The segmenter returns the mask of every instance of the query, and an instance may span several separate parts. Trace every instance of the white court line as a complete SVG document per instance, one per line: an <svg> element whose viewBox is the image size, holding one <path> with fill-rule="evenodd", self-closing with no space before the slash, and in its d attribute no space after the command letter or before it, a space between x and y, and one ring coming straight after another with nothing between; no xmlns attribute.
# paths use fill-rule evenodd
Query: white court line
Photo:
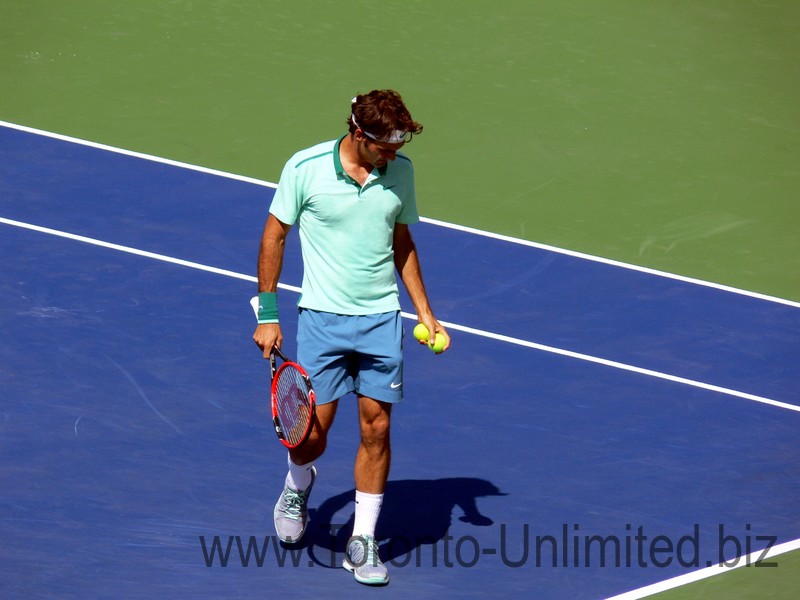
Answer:
<svg viewBox="0 0 800 600"><path fill-rule="evenodd" d="M705 568L672 578L609 598L606 600L636 600L715 576L723 574L732 570L748 566L753 566L758 561L770 559L785 553L800 549L800 539L780 544L773 547L762 557L763 549L741 557L735 565L729 566L722 564Z"/></svg>
<svg viewBox="0 0 800 600"><path fill-rule="evenodd" d="M558 348L449 322L441 321L447 328L491 339L622 370L732 396L800 413L799 406L723 387L705 383L627 364ZM108 242L80 235L0 217L0 223L68 239L178 265L251 282L258 282L256 277L168 256ZM278 283L279 288L298 293L301 288ZM402 311L402 317L416 320L416 315Z"/></svg>
<svg viewBox="0 0 800 600"><path fill-rule="evenodd" d="M425 223L493 239L530 247L581 259L670 279L789 306L800 309L800 302L790 300L684 276L579 252L468 227L428 218L422 216L421 221ZM276 189L278 184L257 179L159 157L81 139L0 120L0 126L50 138L159 163Z"/></svg>
<svg viewBox="0 0 800 600"><path fill-rule="evenodd" d="M484 231L468 227L422 217L422 221L442 227L530 247L625 269L644 273L650 275L666 278L736 294L782 304L800 309L800 302L763 294L707 281L613 260L530 241Z"/></svg>
<svg viewBox="0 0 800 600"><path fill-rule="evenodd" d="M422 221L429 224L511 243L517 244L665 278L798 308L800 303L794 301L622 262L450 223L422 217ZM800 407L766 398L630 365L548 346L451 323L442 322L448 328L572 358L729 395L798 412ZM172 160L7 122L0 121L1 126L106 151L271 188L278 186L274 183ZM0 222L158 260L252 282L258 282L255 277L86 237L10 220L0 217ZM742 561L735 567L720 566L703 569L616 596L608 600L636 600L713 576L758 560L760 553L753 553L747 561ZM800 539L771 548L768 558L800 548ZM298 293L301 289L285 284L278 284L279 288ZM403 317L416 320L416 314L402 312Z"/></svg>
<svg viewBox="0 0 800 600"><path fill-rule="evenodd" d="M69 136L33 128L0 120L0 126L20 131L105 151L159 163L179 168L191 170L271 188L277 188L277 185L254 178L233 174L218 170L190 164L116 147Z"/></svg>

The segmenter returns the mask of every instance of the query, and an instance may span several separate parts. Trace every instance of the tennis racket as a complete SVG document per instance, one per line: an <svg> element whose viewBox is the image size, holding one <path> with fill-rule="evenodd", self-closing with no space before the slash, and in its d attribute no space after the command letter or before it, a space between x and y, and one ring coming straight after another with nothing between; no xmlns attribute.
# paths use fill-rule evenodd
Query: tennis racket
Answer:
<svg viewBox="0 0 800 600"><path fill-rule="evenodd" d="M309 436L315 413L315 394L309 376L303 367L287 358L278 347L273 346L270 353L271 381L271 409L274 426L279 439L287 448L294 448L302 444ZM259 302L258 295L250 299L250 304L256 316L258 315ZM276 363L276 354L283 362L278 369Z"/></svg>
<svg viewBox="0 0 800 600"><path fill-rule="evenodd" d="M295 448L302 444L309 437L315 413L315 394L309 376L303 367L287 358L277 347L273 347L270 354L270 362L272 378L271 389L271 407L274 426L279 439L288 448ZM284 362L276 369L276 355Z"/></svg>

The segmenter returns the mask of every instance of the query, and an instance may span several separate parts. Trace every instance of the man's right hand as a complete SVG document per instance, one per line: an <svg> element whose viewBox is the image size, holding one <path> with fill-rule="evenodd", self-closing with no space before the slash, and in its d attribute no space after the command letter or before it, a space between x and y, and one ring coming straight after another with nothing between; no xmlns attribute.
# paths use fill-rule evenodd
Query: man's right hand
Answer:
<svg viewBox="0 0 800 600"><path fill-rule="evenodd" d="M275 323L266 323L258 325L253 335L253 339L258 347L262 350L264 359L269 358L273 346L281 347L282 343L282 332L279 324Z"/></svg>

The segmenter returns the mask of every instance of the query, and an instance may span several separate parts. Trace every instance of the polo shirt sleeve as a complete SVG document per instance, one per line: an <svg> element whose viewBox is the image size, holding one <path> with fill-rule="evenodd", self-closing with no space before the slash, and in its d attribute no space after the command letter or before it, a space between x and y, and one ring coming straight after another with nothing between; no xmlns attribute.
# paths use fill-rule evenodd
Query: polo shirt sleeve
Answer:
<svg viewBox="0 0 800 600"><path fill-rule="evenodd" d="M411 225L416 223L420 220L417 207L415 190L413 166L410 161L405 161L407 166L407 171L405 185L403 185L403 194L401 198L401 209L394 221L398 223Z"/></svg>
<svg viewBox="0 0 800 600"><path fill-rule="evenodd" d="M274 215L279 221L288 225L293 225L296 221L301 209L302 201L302 195L299 188L298 177L298 169L294 163L294 160L290 160L285 165L280 178L279 183L270 207L270 213Z"/></svg>

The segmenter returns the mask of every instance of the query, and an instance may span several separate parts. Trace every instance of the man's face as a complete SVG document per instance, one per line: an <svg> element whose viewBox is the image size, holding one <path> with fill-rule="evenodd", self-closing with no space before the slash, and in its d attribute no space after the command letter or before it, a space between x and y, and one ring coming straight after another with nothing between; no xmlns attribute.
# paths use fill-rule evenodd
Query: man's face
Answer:
<svg viewBox="0 0 800 600"><path fill-rule="evenodd" d="M393 144L374 140L368 137L360 130L356 130L356 139L358 143L358 147L359 157L364 161L378 168L385 166L390 161L395 160L397 151L403 147L405 143L397 143Z"/></svg>

